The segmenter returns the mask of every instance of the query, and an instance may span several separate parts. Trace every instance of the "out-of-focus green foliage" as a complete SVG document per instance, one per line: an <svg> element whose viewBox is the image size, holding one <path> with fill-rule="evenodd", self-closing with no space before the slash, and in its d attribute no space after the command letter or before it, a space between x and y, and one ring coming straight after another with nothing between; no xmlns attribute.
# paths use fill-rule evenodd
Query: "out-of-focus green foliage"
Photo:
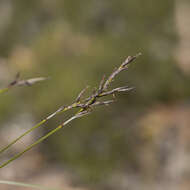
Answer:
<svg viewBox="0 0 190 190"><path fill-rule="evenodd" d="M1 97L0 109L1 121L5 120L7 115L26 109L34 113L37 121L53 111L62 105L71 103L81 89L87 85L96 86L105 72L106 76L129 55L133 55L139 52L143 53L135 65L132 65L128 73L121 76L114 82L121 85L128 83L137 88L136 92L120 96L118 104L108 108L102 108L93 115L72 123L72 128L68 128L51 138L43 144L51 159L55 159L65 166L72 168L74 173L78 173L83 178L91 183L102 180L112 172L118 169L124 170L128 167L134 169L138 168L138 132L136 127L132 127L139 112L142 113L145 106L160 102L172 102L185 99L190 95L189 84L189 79L183 75L175 64L173 56L173 51L177 43L177 38L175 30L174 11L174 1L170 0L161 1L115 0L83 0L79 1L69 0L35 0L29 1L23 0L11 1L5 0L0 3L0 11L3 16L0 17L0 28L0 57L6 59L10 71L21 71L23 77L51 76L51 80L45 82L29 88L16 89L6 96ZM64 120L67 116L60 116L48 123L48 128L53 128L60 122Z"/></svg>

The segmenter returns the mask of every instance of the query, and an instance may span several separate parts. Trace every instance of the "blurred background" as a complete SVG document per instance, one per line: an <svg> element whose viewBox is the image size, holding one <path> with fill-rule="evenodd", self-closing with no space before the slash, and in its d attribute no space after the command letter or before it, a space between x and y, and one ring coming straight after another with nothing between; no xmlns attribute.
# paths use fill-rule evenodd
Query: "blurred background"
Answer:
<svg viewBox="0 0 190 190"><path fill-rule="evenodd" d="M95 189L144 190L150 189L185 190L190 189L190 86L190 2L186 0L145 1L131 0L79 0L34 0L30 1L22 0L0 0L0 88L4 87L13 80L18 71L23 79L48 76L52 79L34 85L30 87L15 88L6 93L0 95L0 146L2 147L62 105L69 105L86 85L93 87L98 85L104 73L107 77L113 69L121 64L128 55L134 55L142 51L142 56L138 58L128 71L119 75L114 82L113 86L129 85L137 87L135 91L118 95L116 103L108 107L101 107L90 115L72 122L69 127L55 134L11 164L0 170L0 179L20 181L54 187L66 190L91 190ZM72 112L55 117L38 130L30 134L1 157L1 161L24 149L24 147L52 129L69 117ZM1 190L22 189L16 188L0 185Z"/></svg>

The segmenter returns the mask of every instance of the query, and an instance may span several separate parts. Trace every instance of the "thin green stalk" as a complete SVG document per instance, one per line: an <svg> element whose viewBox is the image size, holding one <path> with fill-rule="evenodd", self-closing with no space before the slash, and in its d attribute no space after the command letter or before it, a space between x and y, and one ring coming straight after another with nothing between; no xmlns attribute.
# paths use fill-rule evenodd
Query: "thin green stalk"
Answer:
<svg viewBox="0 0 190 190"><path fill-rule="evenodd" d="M0 180L0 184L12 185L15 186L26 187L42 190L57 190L53 188L48 188L38 185L24 183L20 182L10 181L4 180Z"/></svg>
<svg viewBox="0 0 190 190"><path fill-rule="evenodd" d="M0 154L4 152L5 151L14 144L18 141L23 137L34 130L35 129L39 127L44 123L47 121L45 119L41 121L30 129L24 133L14 140L9 144L0 150Z"/></svg>
<svg viewBox="0 0 190 190"><path fill-rule="evenodd" d="M77 118L81 117L89 113L90 112L85 111L87 112L84 111L84 112L77 113L69 119L64 122L54 129L52 130L48 133L40 138L32 144L26 147L26 149L12 157L12 158L0 165L0 168L2 168L9 164L10 163L18 158L26 152L33 148L33 147L37 145L43 141L47 138L52 135L59 130L69 123L73 120Z"/></svg>
<svg viewBox="0 0 190 190"><path fill-rule="evenodd" d="M2 88L4 89L0 89L0 94L7 92L9 89L10 88Z"/></svg>
<svg viewBox="0 0 190 190"><path fill-rule="evenodd" d="M62 113L68 110L70 108L66 107L62 110L60 112L59 110L55 112L49 116L45 119L41 121L31 128L25 132L15 139L10 143L6 146L4 148L0 149L0 154L1 154L8 149L18 141L25 136L31 132L39 127L46 122L51 118L58 114Z"/></svg>
<svg viewBox="0 0 190 190"><path fill-rule="evenodd" d="M59 130L64 126L60 125L59 126L48 133L44 136L38 139L37 141L30 145L23 151L17 154L7 161L1 165L0 164L0 168L2 168L9 164L11 162L18 158L26 152L31 149L36 145L38 144L47 138L51 135L58 131Z"/></svg>

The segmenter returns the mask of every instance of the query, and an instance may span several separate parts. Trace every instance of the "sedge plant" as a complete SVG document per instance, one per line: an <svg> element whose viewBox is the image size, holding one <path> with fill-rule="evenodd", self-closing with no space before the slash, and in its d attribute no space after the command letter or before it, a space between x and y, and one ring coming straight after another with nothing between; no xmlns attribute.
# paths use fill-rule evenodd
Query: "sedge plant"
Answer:
<svg viewBox="0 0 190 190"><path fill-rule="evenodd" d="M28 146L22 151L16 154L8 160L1 164L0 169L4 167L15 160L34 147L58 131L62 129L68 124L72 121L78 118L82 117L91 113L97 106L101 106L102 105L104 106L109 105L114 102L115 102L115 98L114 98L116 93L127 92L128 92L134 89L134 87L124 86L115 88L110 90L109 88L111 83L120 72L123 71L128 70L129 66L141 53L138 54L134 56L128 56L125 60L119 67L115 68L115 69L107 79L105 79L105 74L103 77L98 87L94 89L92 93L89 97L85 98L82 97L87 89L87 87L82 90L77 97L73 102L73 103L67 106L62 106L42 120L34 126L22 134L0 150L0 154L1 154L7 150L18 141L23 137L41 126L46 122L57 115L66 111L72 109L78 108L78 111L72 116L67 120L63 122L58 126L53 129L49 132L40 138L32 144ZM15 80L7 87L7 90L4 89L0 90L0 93L4 92L17 85L30 85L34 83L46 79L42 77L40 78L32 79L21 81L18 80L18 75ZM113 97L113 98L109 100L103 101L99 100L103 97L106 97L110 95L114 96Z"/></svg>
<svg viewBox="0 0 190 190"><path fill-rule="evenodd" d="M23 80L20 80L20 73L17 73L16 77L15 78L12 82L7 85L8 86L1 89L0 90L0 94L4 93L8 91L14 87L19 86L30 86L40 81L46 80L48 78L44 77L40 77Z"/></svg>

